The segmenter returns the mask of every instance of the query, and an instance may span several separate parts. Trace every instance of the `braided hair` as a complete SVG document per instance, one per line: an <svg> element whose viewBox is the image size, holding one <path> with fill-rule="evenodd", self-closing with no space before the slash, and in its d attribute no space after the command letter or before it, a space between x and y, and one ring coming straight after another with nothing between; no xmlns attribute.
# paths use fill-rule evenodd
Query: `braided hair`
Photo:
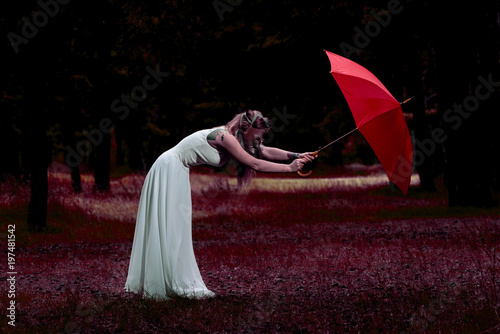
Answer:
<svg viewBox="0 0 500 334"><path fill-rule="evenodd" d="M260 143L251 147L246 147L243 140L243 135L252 127L258 129L270 129L269 121L268 118L264 117L260 111L254 110L245 110L239 113L229 122L226 125L227 130L236 137L243 149L253 156L259 159L262 159L262 152L260 147ZM240 163L237 168L238 185L237 187L239 191L243 185L248 185L256 174L256 172L251 168Z"/></svg>

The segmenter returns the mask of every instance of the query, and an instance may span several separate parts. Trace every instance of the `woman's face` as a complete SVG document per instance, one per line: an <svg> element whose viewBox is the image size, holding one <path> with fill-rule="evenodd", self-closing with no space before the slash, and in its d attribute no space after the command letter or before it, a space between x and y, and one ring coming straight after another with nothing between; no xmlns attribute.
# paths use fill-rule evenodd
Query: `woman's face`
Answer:
<svg viewBox="0 0 500 334"><path fill-rule="evenodd" d="M262 143L264 134L266 133L266 129L258 129L251 127L250 128L244 135L243 133L243 139L245 147L249 149L258 147Z"/></svg>

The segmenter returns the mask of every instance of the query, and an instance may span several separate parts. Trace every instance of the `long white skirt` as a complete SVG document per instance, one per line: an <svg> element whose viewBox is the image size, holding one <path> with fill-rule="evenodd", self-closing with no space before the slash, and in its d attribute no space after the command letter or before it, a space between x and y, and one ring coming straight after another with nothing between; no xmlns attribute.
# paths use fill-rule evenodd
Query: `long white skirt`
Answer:
<svg viewBox="0 0 500 334"><path fill-rule="evenodd" d="M161 155L151 168L144 182L140 199L127 280L125 287L126 291L141 293L150 297L167 299L173 296L182 296L190 298L213 297L214 293L206 288L198 268L194 253L192 241L192 214L191 191L189 177L189 169L182 165L171 152L167 151Z"/></svg>

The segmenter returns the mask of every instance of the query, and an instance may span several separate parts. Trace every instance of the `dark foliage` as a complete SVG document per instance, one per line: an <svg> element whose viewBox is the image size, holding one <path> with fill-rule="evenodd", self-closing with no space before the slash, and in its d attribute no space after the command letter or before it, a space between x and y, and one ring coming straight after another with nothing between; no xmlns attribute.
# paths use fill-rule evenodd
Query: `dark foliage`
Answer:
<svg viewBox="0 0 500 334"><path fill-rule="evenodd" d="M268 144L295 151L312 151L352 129L354 124L346 103L334 80L328 73L329 65L323 49L347 56L371 70L385 84L399 101L413 95L417 97L405 110L412 119L409 124L422 160L415 166L420 176L422 189L434 191L436 177L445 172L450 205L495 206L498 201L494 195L499 186L499 132L494 128L498 121L498 63L499 51L498 0L479 6L458 6L453 2L405 1L334 2L330 4L296 3L289 1L209 1L197 4L186 1L63 1L49 0L12 2L2 5L0 26L4 39L1 45L4 59L0 77L2 84L0 127L0 140L3 144L0 174L2 181L11 176L33 182L33 210L43 216L46 188L43 175L51 161L66 163L72 172L74 191L81 190L80 171L95 172L95 191L108 191L110 186L110 174L147 170L158 155L195 130L223 124L241 107L260 109L275 121L275 130ZM322 162L335 165L355 161L371 164L377 159L360 136L346 139L321 156ZM486 88L490 94L475 107L473 98L481 76L495 83ZM456 103L475 109L466 116L453 110ZM435 131L445 132L446 141L436 140ZM164 75L153 80L152 71Z"/></svg>

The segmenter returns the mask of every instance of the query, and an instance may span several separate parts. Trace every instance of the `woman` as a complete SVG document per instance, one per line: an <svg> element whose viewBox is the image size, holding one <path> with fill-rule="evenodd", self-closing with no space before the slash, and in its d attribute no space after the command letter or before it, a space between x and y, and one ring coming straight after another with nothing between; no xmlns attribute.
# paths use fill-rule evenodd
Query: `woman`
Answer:
<svg viewBox="0 0 500 334"><path fill-rule="evenodd" d="M189 177L189 167L203 164L222 166L231 156L242 165L238 174L238 189L249 183L256 171L265 172L295 172L300 170L305 163L314 159L310 153L299 154L261 145L264 133L270 129L269 122L259 111L249 110L235 116L226 126L196 132L185 138L174 147L161 155L153 165L145 179L140 199L128 274L125 290L161 298L167 298L171 296L183 296L193 298L213 297L214 293L207 289L200 274L194 254L192 242L191 219L192 215L191 193ZM262 159L279 161L293 159L289 165L270 162Z"/></svg>

